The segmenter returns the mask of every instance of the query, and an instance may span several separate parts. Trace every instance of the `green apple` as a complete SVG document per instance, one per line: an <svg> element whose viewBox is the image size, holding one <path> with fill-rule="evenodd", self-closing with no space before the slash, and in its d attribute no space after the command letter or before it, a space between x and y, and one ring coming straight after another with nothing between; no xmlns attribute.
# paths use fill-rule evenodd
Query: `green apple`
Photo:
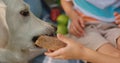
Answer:
<svg viewBox="0 0 120 63"><path fill-rule="evenodd" d="M68 31L67 26L58 25L57 28L57 33L64 34L64 35L68 33Z"/></svg>
<svg viewBox="0 0 120 63"><path fill-rule="evenodd" d="M69 18L67 18L69 17L64 14L62 14L58 16L57 19L57 23L61 25L66 25L67 26Z"/></svg>

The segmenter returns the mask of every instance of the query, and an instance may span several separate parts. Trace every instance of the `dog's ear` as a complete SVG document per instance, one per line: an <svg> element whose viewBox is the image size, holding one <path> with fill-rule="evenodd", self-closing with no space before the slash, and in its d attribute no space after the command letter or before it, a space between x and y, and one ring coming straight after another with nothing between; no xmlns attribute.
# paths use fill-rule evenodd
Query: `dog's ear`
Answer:
<svg viewBox="0 0 120 63"><path fill-rule="evenodd" d="M9 30L6 19L6 7L4 3L0 1L0 47L5 47L6 43L7 44L9 37Z"/></svg>
<svg viewBox="0 0 120 63"><path fill-rule="evenodd" d="M6 7L5 3L1 0L0 1L0 7Z"/></svg>

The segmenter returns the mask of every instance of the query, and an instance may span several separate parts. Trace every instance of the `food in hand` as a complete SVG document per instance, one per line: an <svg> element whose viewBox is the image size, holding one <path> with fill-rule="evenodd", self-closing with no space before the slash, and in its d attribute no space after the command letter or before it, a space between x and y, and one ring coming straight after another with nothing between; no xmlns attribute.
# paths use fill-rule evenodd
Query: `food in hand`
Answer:
<svg viewBox="0 0 120 63"><path fill-rule="evenodd" d="M66 46L67 45L58 39L57 38L57 37L44 36L40 36L36 42L34 43L38 46L49 50L53 50L53 51L57 50Z"/></svg>

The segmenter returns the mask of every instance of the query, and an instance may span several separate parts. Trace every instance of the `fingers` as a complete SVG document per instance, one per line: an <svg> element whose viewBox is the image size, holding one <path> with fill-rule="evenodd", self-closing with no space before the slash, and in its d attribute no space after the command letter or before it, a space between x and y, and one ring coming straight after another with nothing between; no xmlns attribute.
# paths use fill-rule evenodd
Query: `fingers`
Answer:
<svg viewBox="0 0 120 63"><path fill-rule="evenodd" d="M81 26L82 26L83 29L85 27L84 20L82 18L85 16L83 15L80 19L79 17L80 22L79 20Z"/></svg>
<svg viewBox="0 0 120 63"><path fill-rule="evenodd" d="M117 26L120 27L120 14L117 12L114 13L115 19L115 23L119 25Z"/></svg>
<svg viewBox="0 0 120 63"><path fill-rule="evenodd" d="M57 56L53 58L58 59L68 59L63 56Z"/></svg>
<svg viewBox="0 0 120 63"><path fill-rule="evenodd" d="M116 16L120 14L118 12L114 12L114 16Z"/></svg>
<svg viewBox="0 0 120 63"><path fill-rule="evenodd" d="M82 12L80 12L77 10L74 11L78 14L79 14L79 17L78 17L80 21L81 26L84 28L85 27L83 19L85 16Z"/></svg>
<svg viewBox="0 0 120 63"><path fill-rule="evenodd" d="M120 27L120 25L117 26Z"/></svg>
<svg viewBox="0 0 120 63"><path fill-rule="evenodd" d="M45 52L45 56L46 55L50 57L55 57L60 56L64 49L62 48L53 52Z"/></svg>
<svg viewBox="0 0 120 63"><path fill-rule="evenodd" d="M78 37L80 36L79 31L77 31L75 27L72 26L72 23L70 26L69 32L74 35Z"/></svg>
<svg viewBox="0 0 120 63"><path fill-rule="evenodd" d="M116 20L120 20L120 14L115 17Z"/></svg>
<svg viewBox="0 0 120 63"><path fill-rule="evenodd" d="M79 22L74 22L76 23L72 22L70 26L70 33L78 37L83 36L84 32L84 31L81 26Z"/></svg>
<svg viewBox="0 0 120 63"><path fill-rule="evenodd" d="M116 20L116 24L120 25L120 19L118 20Z"/></svg>
<svg viewBox="0 0 120 63"><path fill-rule="evenodd" d="M63 52L67 50L64 48L62 48L53 52L45 52L44 54L50 57L57 59L66 59L65 56L66 58L66 53Z"/></svg>
<svg viewBox="0 0 120 63"><path fill-rule="evenodd" d="M78 25L80 24L73 25L75 24L71 24L71 29L70 29L72 33L76 36L80 37L83 33L83 29L82 31L81 26Z"/></svg>

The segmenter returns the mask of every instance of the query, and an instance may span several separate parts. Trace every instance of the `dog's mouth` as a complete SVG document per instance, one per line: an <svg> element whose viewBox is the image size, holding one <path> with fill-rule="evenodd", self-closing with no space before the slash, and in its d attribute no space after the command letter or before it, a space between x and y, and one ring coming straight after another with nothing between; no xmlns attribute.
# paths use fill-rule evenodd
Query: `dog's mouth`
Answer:
<svg viewBox="0 0 120 63"><path fill-rule="evenodd" d="M32 38L32 42L34 42L35 44L36 40L41 36L35 36Z"/></svg>
<svg viewBox="0 0 120 63"><path fill-rule="evenodd" d="M56 36L56 33L51 33L53 34L44 34L36 36L35 35L32 39L33 44L34 43L38 40L39 37L45 35L45 36L49 36L53 37ZM35 45L35 47L38 47L36 44ZM40 46L39 48L41 48Z"/></svg>

